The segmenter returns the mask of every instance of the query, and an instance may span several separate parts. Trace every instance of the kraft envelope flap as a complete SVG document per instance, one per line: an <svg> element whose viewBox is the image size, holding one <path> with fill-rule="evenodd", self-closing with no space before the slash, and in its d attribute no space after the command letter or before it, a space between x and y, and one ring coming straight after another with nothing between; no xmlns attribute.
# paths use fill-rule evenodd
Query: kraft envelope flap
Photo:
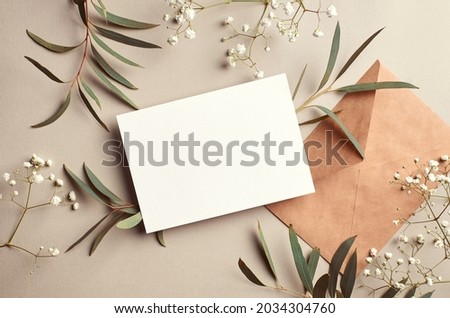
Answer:
<svg viewBox="0 0 450 318"><path fill-rule="evenodd" d="M394 173L404 166L410 171L414 170L413 158L418 156L424 160L437 159L443 154L450 152L450 143L445 136L450 136L450 127L440 118L410 90L402 89L387 89L346 95L333 110L341 110L338 115L360 143L365 151L365 159L362 159L337 125L330 118L321 122L305 141L317 141L325 145L326 139L326 131L332 131L332 138L327 141L334 145L343 140L348 142L338 151L347 164L343 165L334 159L326 163L326 148L310 148L308 154L309 160L324 159L322 164L310 167L317 193L273 204L266 206L287 225L292 224L297 233L311 246L320 248L325 259L330 261L339 244L350 236L357 235L355 246L358 250L358 271L365 267L364 260L371 247L381 249L399 229L393 225L392 221L401 217L408 218L419 206L422 200L420 196L407 196L396 187L388 184ZM381 81L394 81L398 79L377 61L358 82L363 83ZM400 208L400 214L395 213Z"/></svg>
<svg viewBox="0 0 450 318"><path fill-rule="evenodd" d="M165 229L259 206L314 192L314 188L309 168L304 158L303 143L285 74L276 76L124 114L117 117L122 138L138 200L147 233ZM176 137L185 142L192 136L198 144L189 152L187 146L180 147L177 159L172 143ZM276 145L269 149L270 153L267 161L262 142L267 134ZM150 154L155 161L164 161L164 141L168 149L168 163L159 167L149 163ZM207 149L216 151L214 155L207 158L209 165L204 162L204 144L209 144ZM290 166L287 161L294 160L296 153L302 157L296 165ZM292 144L281 151L278 147L283 142ZM253 166L245 166L241 162L253 162ZM228 147L237 142L239 146ZM180 158L186 164L180 165Z"/></svg>

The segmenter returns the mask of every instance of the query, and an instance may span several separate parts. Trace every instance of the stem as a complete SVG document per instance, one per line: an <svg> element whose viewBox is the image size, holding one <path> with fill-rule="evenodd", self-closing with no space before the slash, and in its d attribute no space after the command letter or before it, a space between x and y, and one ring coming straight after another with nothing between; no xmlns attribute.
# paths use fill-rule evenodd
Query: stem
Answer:
<svg viewBox="0 0 450 318"><path fill-rule="evenodd" d="M307 108L310 103L323 95L324 95L332 91L332 87L330 84L330 86L326 88L321 91L314 94L307 99L303 104L296 108L296 112L299 112L304 109Z"/></svg>
<svg viewBox="0 0 450 318"><path fill-rule="evenodd" d="M25 207L17 224L16 225L10 238L8 241L7 245L10 245L15 236L20 225L23 220L26 213L28 209L29 202L31 194L32 183L30 183L28 189L27 199L26 202Z"/></svg>

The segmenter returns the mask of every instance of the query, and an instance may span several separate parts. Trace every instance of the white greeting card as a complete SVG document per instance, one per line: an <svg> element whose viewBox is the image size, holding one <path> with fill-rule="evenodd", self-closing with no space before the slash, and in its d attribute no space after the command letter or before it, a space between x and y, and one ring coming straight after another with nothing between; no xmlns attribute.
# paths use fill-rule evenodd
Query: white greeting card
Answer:
<svg viewBox="0 0 450 318"><path fill-rule="evenodd" d="M304 152L302 140L286 77L282 74L268 78L211 92L124 114L117 117L123 144L147 233L153 232L219 216L314 192L314 187Z"/></svg>

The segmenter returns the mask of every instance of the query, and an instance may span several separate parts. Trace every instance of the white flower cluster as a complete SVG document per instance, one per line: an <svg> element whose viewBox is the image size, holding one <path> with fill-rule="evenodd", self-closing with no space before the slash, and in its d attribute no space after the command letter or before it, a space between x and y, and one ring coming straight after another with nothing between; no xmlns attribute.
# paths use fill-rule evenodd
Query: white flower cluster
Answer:
<svg viewBox="0 0 450 318"><path fill-rule="evenodd" d="M184 35L185 38L190 40L195 39L197 35L195 30L193 28L191 23L195 18L198 10L202 10L201 6L197 8L195 2L187 0L166 0L173 11L173 14L168 13L163 16L163 20L167 22L172 20L176 26L175 28L169 27L168 28L176 32L168 37L167 42L173 46L179 42L180 36Z"/></svg>

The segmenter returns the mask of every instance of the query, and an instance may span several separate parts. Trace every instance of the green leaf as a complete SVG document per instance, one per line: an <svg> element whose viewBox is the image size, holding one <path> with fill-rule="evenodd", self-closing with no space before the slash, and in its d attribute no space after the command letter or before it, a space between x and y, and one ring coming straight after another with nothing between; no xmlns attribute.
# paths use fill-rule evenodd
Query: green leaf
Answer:
<svg viewBox="0 0 450 318"><path fill-rule="evenodd" d="M124 204L123 200L121 199L104 185L86 164L84 162L83 167L85 172L88 178L91 183L96 189L99 192L110 199L114 204L120 205Z"/></svg>
<svg viewBox="0 0 450 318"><path fill-rule="evenodd" d="M256 276L248 267L245 263L241 258L239 258L238 265L242 273L246 276L248 280L257 285L265 287L266 285L261 282Z"/></svg>
<svg viewBox="0 0 450 318"><path fill-rule="evenodd" d="M415 293L417 289L417 285L412 285L410 289L407 292L404 297L405 298L411 298L415 296Z"/></svg>
<svg viewBox="0 0 450 318"><path fill-rule="evenodd" d="M261 226L259 220L258 223L258 238L261 245L263 249L266 261L267 261L271 270L271 272L276 281L278 281L274 264L269 250L262 231Z"/></svg>
<svg viewBox="0 0 450 318"><path fill-rule="evenodd" d="M328 288L329 282L329 274L325 274L319 278L314 287L313 292L313 297L316 298L326 298L326 293Z"/></svg>
<svg viewBox="0 0 450 318"><path fill-rule="evenodd" d="M364 151L357 140L356 139L341 120L330 110L328 108L318 105L314 105L309 107L315 107L321 110L322 111L334 120L339 126L356 149L358 151L362 158L364 158Z"/></svg>
<svg viewBox="0 0 450 318"><path fill-rule="evenodd" d="M78 90L81 98L86 107L89 111L91 114L96 120L105 130L109 132L109 130L105 123L103 122L93 108L88 99L87 99L80 86L78 82Z"/></svg>
<svg viewBox="0 0 450 318"><path fill-rule="evenodd" d="M110 66L106 61L99 53L92 44L91 47L94 57L106 74L119 83L131 89L132 89L136 90L137 88L125 78Z"/></svg>
<svg viewBox="0 0 450 318"><path fill-rule="evenodd" d="M317 90L318 92L327 83L334 68L339 50L340 42L340 28L339 21L336 26L329 57L327 66L326 70Z"/></svg>
<svg viewBox="0 0 450 318"><path fill-rule="evenodd" d="M382 28L373 34L356 50L345 64L338 74L336 78L333 83L342 76L357 58L365 49L372 41L384 28Z"/></svg>
<svg viewBox="0 0 450 318"><path fill-rule="evenodd" d="M133 38L124 35L117 32L94 25L94 26L98 31L100 34L110 39L127 45L144 48L161 48L161 47L152 43Z"/></svg>
<svg viewBox="0 0 450 318"><path fill-rule="evenodd" d="M356 250L355 250L350 259L346 267L340 283L342 293L345 298L350 298L355 284L357 267L357 254Z"/></svg>
<svg viewBox="0 0 450 318"><path fill-rule="evenodd" d="M116 224L116 227L120 229L130 229L138 225L142 220L142 214L139 212L121 221Z"/></svg>
<svg viewBox="0 0 450 318"><path fill-rule="evenodd" d="M307 67L307 65L305 65L305 66L298 81L293 93L292 98L293 101L295 99L301 84L305 74Z"/></svg>
<svg viewBox="0 0 450 318"><path fill-rule="evenodd" d="M299 125L305 125L314 124L322 121L328 118L330 116L326 115L324 115L319 117L299 123ZM339 110L335 112L334 113L334 114L338 114L343 110Z"/></svg>
<svg viewBox="0 0 450 318"><path fill-rule="evenodd" d="M53 52L60 53L64 53L72 50L79 47L81 44L74 46L64 46L51 43L38 36L34 34L30 31L26 30L27 35L36 43L45 48Z"/></svg>
<svg viewBox="0 0 450 318"><path fill-rule="evenodd" d="M67 109L70 103L71 99L71 90L69 90L69 92L65 100L58 110L50 117L46 120L38 124L32 126L32 128L38 128L46 126L54 122L60 117L62 116L62 115Z"/></svg>
<svg viewBox="0 0 450 318"><path fill-rule="evenodd" d="M114 216L99 233L96 237L91 247L90 253L89 254L90 256L94 253L98 246L109 231L112 228L126 216L126 214L124 213L118 213L118 214Z"/></svg>
<svg viewBox="0 0 450 318"><path fill-rule="evenodd" d="M118 53L108 46L108 45L92 32L91 35L95 42L103 49L114 57L123 62L129 65L143 68L140 65L126 58Z"/></svg>
<svg viewBox="0 0 450 318"><path fill-rule="evenodd" d="M85 81L80 77L80 81L84 89L89 96L93 99L100 109L101 109L101 105L99 100L95 93L93 91Z"/></svg>
<svg viewBox="0 0 450 318"><path fill-rule="evenodd" d="M66 253L68 252L78 245L86 238L102 223L110 214L108 214L102 218L82 236L68 248L65 252Z"/></svg>
<svg viewBox="0 0 450 318"><path fill-rule="evenodd" d="M106 77L94 64L89 61L89 63L91 67L99 78L112 92L129 105L136 110L139 109L135 103L131 101L128 97L113 84L109 81Z"/></svg>
<svg viewBox="0 0 450 318"><path fill-rule="evenodd" d="M63 165L63 167L66 172L69 176L79 187L93 198L99 202L105 205L109 206L109 202L106 201L102 198L87 184L83 181L77 176L65 165Z"/></svg>
<svg viewBox="0 0 450 318"><path fill-rule="evenodd" d="M339 247L336 251L332 258L330 265L329 272L330 277L328 290L330 295L330 297L334 298L336 294L336 290L337 282L340 270L345 259L349 251L355 240L356 236L353 236L344 241Z"/></svg>
<svg viewBox="0 0 450 318"><path fill-rule="evenodd" d="M83 23L87 26L87 20L85 6L86 4L86 0L74 0L74 3L78 6L80 17Z"/></svg>
<svg viewBox="0 0 450 318"><path fill-rule="evenodd" d="M294 259L298 274L306 290L312 294L313 292L313 288L312 277L308 267L308 265L305 259L300 245L297 238L297 235L291 225L289 227L289 235L291 247Z"/></svg>
<svg viewBox="0 0 450 318"><path fill-rule="evenodd" d="M166 244L165 244L163 231L158 231L157 233L156 231L156 236L158 241L161 246L166 247Z"/></svg>
<svg viewBox="0 0 450 318"><path fill-rule="evenodd" d="M333 90L335 91L349 93L353 93L369 91L377 90L382 89L398 89L402 88L417 89L418 87L412 84L406 82L396 81L386 81L384 82L362 83L341 87Z"/></svg>
<svg viewBox="0 0 450 318"><path fill-rule="evenodd" d="M130 214L134 214L140 212L139 207L127 207L123 208L117 207L120 208L120 211L123 212Z"/></svg>
<svg viewBox="0 0 450 318"><path fill-rule="evenodd" d="M432 292L428 292L420 296L419 298L431 298L434 292L435 291L430 291Z"/></svg>
<svg viewBox="0 0 450 318"><path fill-rule="evenodd" d="M314 279L314 278L318 264L318 263L320 256L320 249L316 247L311 251L311 254L310 254L307 262L309 270L311 274L311 278Z"/></svg>
<svg viewBox="0 0 450 318"><path fill-rule="evenodd" d="M386 292L380 297L383 298L392 298L396 296L400 290L394 287L395 286L390 286ZM409 278L404 278L398 283L402 284L406 283L408 279Z"/></svg>
<svg viewBox="0 0 450 318"><path fill-rule="evenodd" d="M37 68L52 80L58 83L65 83L65 82L61 80L56 76L49 70L38 62L30 57L26 56L24 57L30 62Z"/></svg>
<svg viewBox="0 0 450 318"><path fill-rule="evenodd" d="M103 8L98 6L92 1L91 1L94 7L98 13L104 17L109 22L117 25L120 26L133 29L148 29L153 28L159 26L156 24L152 24L144 22L133 20L119 16L118 16L107 11Z"/></svg>

